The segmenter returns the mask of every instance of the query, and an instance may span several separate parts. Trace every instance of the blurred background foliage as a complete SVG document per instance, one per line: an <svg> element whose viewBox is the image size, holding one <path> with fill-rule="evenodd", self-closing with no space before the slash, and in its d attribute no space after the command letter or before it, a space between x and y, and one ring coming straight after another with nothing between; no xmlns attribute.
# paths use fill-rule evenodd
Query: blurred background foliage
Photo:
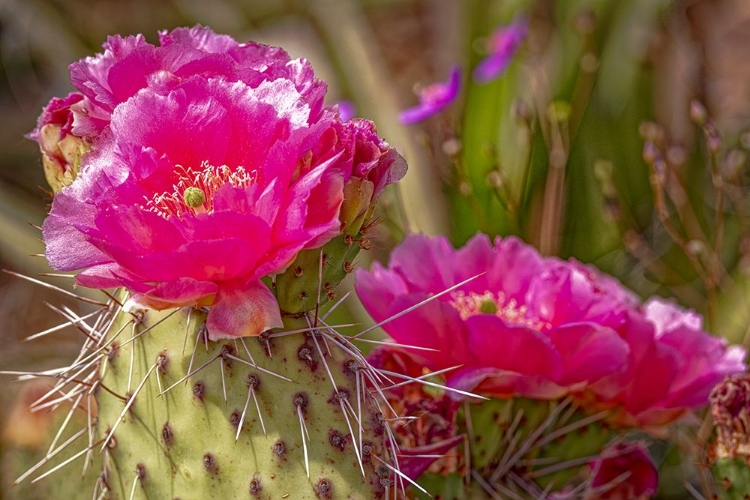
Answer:
<svg viewBox="0 0 750 500"><path fill-rule="evenodd" d="M750 8L746 0L405 0L0 0L0 267L35 277L49 270L42 258L28 256L44 252L38 229L49 205L36 144L23 138L50 97L69 93L67 64L97 52L108 34L142 34L155 43L157 30L200 23L241 40L249 39L285 47L293 56L310 58L319 76L329 81L329 102L352 100L358 115L375 120L382 135L407 158L411 169L404 182L383 201L375 257L383 261L405 232L445 233L460 245L478 230L494 235L518 234L546 254L577 258L614 275L643 297L657 293L706 314L708 330L745 344L749 329L750 215L746 153L750 143ZM4 370L57 367L78 351L79 341L70 331L48 336L41 342L23 343L22 338L62 323L59 314L44 304L65 305L84 315L86 306L4 273L0 277L0 319L5 337L0 362ZM486 39L496 26L523 18L528 19L530 34L504 76L484 86L471 81L471 70L483 56ZM417 126L405 127L397 121L398 111L416 103L415 87L443 79L454 64L463 66L463 85L459 101L444 113ZM43 425L19 426L10 409L20 386L5 379L0 392L4 432L3 449L11 442L31 448L40 445ZM23 468L14 454L4 466L0 498L52 498L10 484ZM44 277L58 286L71 287L70 280ZM700 108L690 106L694 98L705 104L705 122ZM348 313L362 316L353 303Z"/></svg>

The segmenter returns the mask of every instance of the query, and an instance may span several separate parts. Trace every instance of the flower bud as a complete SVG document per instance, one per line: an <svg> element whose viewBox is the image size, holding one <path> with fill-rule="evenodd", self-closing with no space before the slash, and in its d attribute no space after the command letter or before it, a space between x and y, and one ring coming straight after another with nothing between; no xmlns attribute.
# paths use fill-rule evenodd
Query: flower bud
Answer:
<svg viewBox="0 0 750 500"><path fill-rule="evenodd" d="M344 187L344 199L339 215L342 227L342 232L354 236L359 232L360 228L364 225L368 210L373 200L374 184L366 179L352 177Z"/></svg>
<svg viewBox="0 0 750 500"><path fill-rule="evenodd" d="M716 454L718 458L729 457L734 457L738 455L750 456L750 376L747 372L739 375L727 375L712 391L709 398L712 416L716 430Z"/></svg>
<svg viewBox="0 0 750 500"><path fill-rule="evenodd" d="M53 192L57 193L64 187L72 183L76 177L82 156L88 151L89 147L80 136L76 135L73 131L74 114L72 108L84 99L78 93L71 93L65 98L55 98L51 100L39 118L37 128L27 136L37 141L40 147L45 177Z"/></svg>

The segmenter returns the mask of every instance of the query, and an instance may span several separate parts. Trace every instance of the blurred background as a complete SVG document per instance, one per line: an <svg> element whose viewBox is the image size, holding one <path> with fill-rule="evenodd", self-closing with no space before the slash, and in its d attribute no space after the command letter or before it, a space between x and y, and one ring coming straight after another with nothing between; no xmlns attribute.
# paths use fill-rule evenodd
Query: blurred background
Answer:
<svg viewBox="0 0 750 500"><path fill-rule="evenodd" d="M39 229L50 203L36 143L22 137L34 128L37 116L50 98L71 92L67 64L99 51L108 34L142 34L155 44L158 30L201 23L232 37L282 46L294 57L309 58L318 76L329 82L328 102L352 101L357 115L374 120L382 136L399 149L411 166L406 179L384 199L374 257L383 261L405 232L443 233L460 245L478 230L494 235L517 234L546 254L577 258L614 275L642 296L665 295L706 315L708 330L745 344L749 330L750 214L746 152L750 143L750 3L745 0L463 0L86 0L0 0L0 223L0 267L35 278L47 271ZM0 360L1 370L38 369L62 365L80 349L79 333L66 330L27 344L23 338L64 322L49 304L86 314L86 305L12 275L0 273L0 322L4 339ZM483 85L472 81L471 71L486 54L487 40L496 27L521 19L529 20L528 36L503 76ZM454 64L463 70L460 98L444 112L418 125L405 126L398 122L398 111L418 103L418 89L445 78ZM3 450L11 443L33 450L40 442L45 423L11 411L21 386L7 377L0 386L0 424ZM50 498L43 493L8 485L30 465L30 458L14 450L4 461L0 498ZM72 280L40 277L68 290ZM663 498L685 494L664 487ZM362 316L351 303L348 314Z"/></svg>

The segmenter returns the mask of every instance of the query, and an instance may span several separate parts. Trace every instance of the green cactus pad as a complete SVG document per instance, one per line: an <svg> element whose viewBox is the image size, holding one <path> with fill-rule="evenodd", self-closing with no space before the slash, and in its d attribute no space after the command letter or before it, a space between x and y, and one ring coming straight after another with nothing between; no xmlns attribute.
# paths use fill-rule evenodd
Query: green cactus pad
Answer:
<svg viewBox="0 0 750 500"><path fill-rule="evenodd" d="M494 399L471 405L463 418L471 418L473 433L470 462L473 469L489 484L503 486L507 474L514 474L527 480L541 491L551 487L555 490L581 481L580 468L598 455L608 441L612 439L614 432L601 422L602 415L585 415L579 411L568 401L544 401L521 398L512 398L505 400Z"/></svg>
<svg viewBox="0 0 750 500"><path fill-rule="evenodd" d="M747 457L738 456L734 458L727 457L717 459L713 465L712 470L715 481L719 499L724 500L745 500L750 497L750 465Z"/></svg>
<svg viewBox="0 0 750 500"><path fill-rule="evenodd" d="M110 331L110 349L102 368L101 387L98 392L99 412L98 438L105 457L105 478L113 499L157 499L256 498L269 499L347 499L382 498L392 475L387 466L387 436L379 409L365 387L364 378L347 342L330 334L297 333L284 336L255 338L214 343L206 340L205 312L185 308L171 311L150 311L135 315L120 313ZM287 330L307 328L305 319L288 320Z"/></svg>
<svg viewBox="0 0 750 500"><path fill-rule="evenodd" d="M336 298L336 288L339 284L354 268L353 262L360 249L360 242L347 235L342 235L329 242L320 249L306 250L299 253L294 263L283 273L276 277L274 288L281 310L287 313L296 314L315 309L317 302L321 305L328 301ZM321 268L322 266L322 278L319 278Z"/></svg>

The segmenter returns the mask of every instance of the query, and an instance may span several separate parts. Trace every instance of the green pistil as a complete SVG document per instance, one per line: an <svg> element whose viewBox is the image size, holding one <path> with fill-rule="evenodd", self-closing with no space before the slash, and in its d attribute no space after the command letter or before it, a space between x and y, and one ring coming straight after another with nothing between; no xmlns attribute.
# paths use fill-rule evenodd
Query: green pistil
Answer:
<svg viewBox="0 0 750 500"><path fill-rule="evenodd" d="M495 314L498 310L497 304L491 300L486 300L481 302L479 309L481 313L486 314Z"/></svg>
<svg viewBox="0 0 750 500"><path fill-rule="evenodd" d="M185 190L183 195L184 201L187 206L192 208L196 208L201 206L205 203L206 199L205 193L201 189L194 187L190 187Z"/></svg>

